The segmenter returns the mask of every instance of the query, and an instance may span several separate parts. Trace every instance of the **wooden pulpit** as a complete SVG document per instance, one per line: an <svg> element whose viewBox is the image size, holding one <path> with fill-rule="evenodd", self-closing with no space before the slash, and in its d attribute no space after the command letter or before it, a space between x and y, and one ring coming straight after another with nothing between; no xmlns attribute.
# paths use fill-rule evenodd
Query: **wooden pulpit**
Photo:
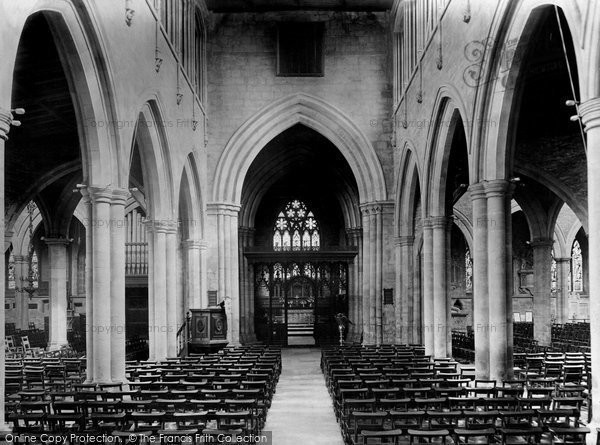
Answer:
<svg viewBox="0 0 600 445"><path fill-rule="evenodd" d="M221 307L217 306L200 309L190 309L190 323L189 330L190 340L188 350L189 353L212 353L224 348L228 344L227 337L227 322L225 312Z"/></svg>

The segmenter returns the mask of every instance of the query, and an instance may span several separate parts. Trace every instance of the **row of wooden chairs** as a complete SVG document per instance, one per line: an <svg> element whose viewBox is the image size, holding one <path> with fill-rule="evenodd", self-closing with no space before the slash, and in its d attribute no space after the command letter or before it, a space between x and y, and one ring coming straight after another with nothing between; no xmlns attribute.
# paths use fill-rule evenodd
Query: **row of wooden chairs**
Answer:
<svg viewBox="0 0 600 445"><path fill-rule="evenodd" d="M403 438L411 443L435 439L443 442L448 439L458 443L469 443L470 439L468 413L501 413L495 417L493 427L487 428L489 435L472 437L479 440L506 443L516 440L526 443L536 443L544 435L553 440L561 437L576 441L583 440L589 431L579 423L580 412L584 402L585 387L554 379L530 376L526 379L501 382L477 380L471 372L464 373L451 359L434 361L428 356L412 354L412 363L400 363L410 360L410 347L392 354L358 348L331 348L322 352L322 365L346 443L395 443ZM372 418L384 419L379 427L363 428L359 435L352 420L353 413L367 411ZM571 420L561 423L562 430L543 430L544 419L566 412ZM523 413L530 415L530 419L521 419L520 423L542 429L516 428L513 420ZM399 427L398 418L408 417L414 420L403 428ZM441 424L435 418L447 418Z"/></svg>

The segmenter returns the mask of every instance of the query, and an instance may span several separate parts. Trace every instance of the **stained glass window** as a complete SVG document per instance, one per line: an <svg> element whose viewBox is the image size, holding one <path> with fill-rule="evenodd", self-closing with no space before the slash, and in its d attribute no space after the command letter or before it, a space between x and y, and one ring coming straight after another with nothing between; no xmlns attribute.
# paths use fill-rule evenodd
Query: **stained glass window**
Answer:
<svg viewBox="0 0 600 445"><path fill-rule="evenodd" d="M571 266L572 288L574 292L583 292L583 264L581 248L579 241L575 240L572 247L571 258Z"/></svg>
<svg viewBox="0 0 600 445"><path fill-rule="evenodd" d="M296 250L318 250L320 247L320 236L318 224L313 212L308 210L305 204L301 201L297 200L293 200L287 204L283 210L278 215L274 226L273 243L273 249L277 251Z"/></svg>
<svg viewBox="0 0 600 445"><path fill-rule="evenodd" d="M465 254L465 292L472 292L472 286L473 262L469 248L467 248Z"/></svg>

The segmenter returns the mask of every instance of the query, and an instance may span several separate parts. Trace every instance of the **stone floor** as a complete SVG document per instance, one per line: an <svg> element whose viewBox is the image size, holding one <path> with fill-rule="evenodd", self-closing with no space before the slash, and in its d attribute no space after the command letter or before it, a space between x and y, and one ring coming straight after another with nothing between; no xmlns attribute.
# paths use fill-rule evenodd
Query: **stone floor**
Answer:
<svg viewBox="0 0 600 445"><path fill-rule="evenodd" d="M272 431L273 437L273 445L343 445L340 428L336 421L331 398L326 388L324 378L320 368L320 348L294 348L282 350L282 364L283 368L272 404L267 416L265 431Z"/></svg>

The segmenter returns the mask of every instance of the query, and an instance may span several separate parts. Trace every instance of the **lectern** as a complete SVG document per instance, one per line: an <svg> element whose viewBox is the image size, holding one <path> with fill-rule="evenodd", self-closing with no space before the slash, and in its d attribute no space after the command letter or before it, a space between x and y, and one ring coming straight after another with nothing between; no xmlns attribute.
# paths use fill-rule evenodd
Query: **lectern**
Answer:
<svg viewBox="0 0 600 445"><path fill-rule="evenodd" d="M190 321L189 330L190 340L188 348L188 353L212 353L224 348L228 344L227 337L227 322L224 310L218 306L199 309L190 309Z"/></svg>

